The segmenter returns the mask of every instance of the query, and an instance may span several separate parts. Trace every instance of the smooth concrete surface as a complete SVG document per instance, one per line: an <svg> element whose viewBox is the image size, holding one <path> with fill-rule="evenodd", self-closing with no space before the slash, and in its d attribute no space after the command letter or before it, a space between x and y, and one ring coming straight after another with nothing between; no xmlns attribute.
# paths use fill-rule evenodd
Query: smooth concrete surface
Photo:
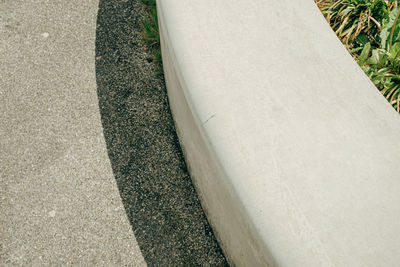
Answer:
<svg viewBox="0 0 400 267"><path fill-rule="evenodd" d="M313 0L282 1L262 0L195 0L191 1L163 0L157 2L161 29L163 60L170 103L177 129L190 171L200 195L203 206L229 261L237 266L397 266L400 260L400 118L354 61L332 31L320 13Z"/></svg>
<svg viewBox="0 0 400 267"><path fill-rule="evenodd" d="M1 266L146 266L138 247L123 207L109 161L101 125L96 89L95 70L95 37L98 0L80 1L8 0L0 2L0 176L1 203L0 214Z"/></svg>

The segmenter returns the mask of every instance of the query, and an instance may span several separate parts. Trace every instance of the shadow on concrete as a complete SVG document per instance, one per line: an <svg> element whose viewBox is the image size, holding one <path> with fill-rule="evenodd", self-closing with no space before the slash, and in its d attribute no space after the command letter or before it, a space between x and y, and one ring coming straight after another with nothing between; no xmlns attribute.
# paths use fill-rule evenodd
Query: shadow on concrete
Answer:
<svg viewBox="0 0 400 267"><path fill-rule="evenodd" d="M187 171L175 131L169 108L163 79L154 77L153 73L155 68L141 43L141 31L140 22L145 11L142 5L136 1L100 0L97 22L96 43L96 75L100 110L109 157L125 209L146 262L151 266L183 265L206 266L227 266L226 261L202 210L200 203Z"/></svg>

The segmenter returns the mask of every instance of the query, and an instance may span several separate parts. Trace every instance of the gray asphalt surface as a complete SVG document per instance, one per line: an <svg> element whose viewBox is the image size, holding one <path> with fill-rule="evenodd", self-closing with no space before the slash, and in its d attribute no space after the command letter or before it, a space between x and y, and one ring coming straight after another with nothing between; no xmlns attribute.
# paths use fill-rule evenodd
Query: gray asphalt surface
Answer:
<svg viewBox="0 0 400 267"><path fill-rule="evenodd" d="M146 266L121 201L108 156L100 117L96 87L95 62L95 37L98 0L37 0L33 1L19 0L0 1L0 266Z"/></svg>
<svg viewBox="0 0 400 267"><path fill-rule="evenodd" d="M163 78L154 76L155 66L143 43L140 23L145 13L143 5L139 1L106 0L100 1L98 19L96 45L96 68L99 102L105 137L113 170L127 214L146 262L151 266L227 266L226 261L202 210L200 203L186 168L174 127L168 104L167 94Z"/></svg>

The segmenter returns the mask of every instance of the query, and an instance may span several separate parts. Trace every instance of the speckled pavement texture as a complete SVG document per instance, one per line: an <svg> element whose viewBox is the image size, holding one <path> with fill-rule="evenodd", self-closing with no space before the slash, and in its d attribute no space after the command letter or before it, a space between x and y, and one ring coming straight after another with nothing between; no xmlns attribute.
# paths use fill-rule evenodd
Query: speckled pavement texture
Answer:
<svg viewBox="0 0 400 267"><path fill-rule="evenodd" d="M34 0L1 0L0 5L0 244L0 266L146 266L138 247L122 203L107 154L99 112L95 77L95 42L98 0Z"/></svg>
<svg viewBox="0 0 400 267"><path fill-rule="evenodd" d="M142 43L140 23L145 13L143 5L137 1L100 0L98 19L96 47L96 67L99 101L105 137L114 173L127 214L146 262L151 266L227 266L226 261L215 239L203 212L185 165L170 113L166 91L163 78L154 76L155 66Z"/></svg>

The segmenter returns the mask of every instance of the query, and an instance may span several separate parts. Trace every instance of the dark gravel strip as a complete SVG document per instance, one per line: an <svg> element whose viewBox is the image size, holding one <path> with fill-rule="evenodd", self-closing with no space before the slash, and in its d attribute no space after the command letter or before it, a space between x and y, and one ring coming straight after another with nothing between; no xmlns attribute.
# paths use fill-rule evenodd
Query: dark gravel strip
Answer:
<svg viewBox="0 0 400 267"><path fill-rule="evenodd" d="M127 214L144 257L149 266L227 266L226 261L206 219L186 168L174 127L169 108L164 79L153 75L156 68L142 43L140 22L145 14L144 6L139 1L109 0L100 0L97 26L96 49L96 69L99 103L106 142L114 173Z"/></svg>

